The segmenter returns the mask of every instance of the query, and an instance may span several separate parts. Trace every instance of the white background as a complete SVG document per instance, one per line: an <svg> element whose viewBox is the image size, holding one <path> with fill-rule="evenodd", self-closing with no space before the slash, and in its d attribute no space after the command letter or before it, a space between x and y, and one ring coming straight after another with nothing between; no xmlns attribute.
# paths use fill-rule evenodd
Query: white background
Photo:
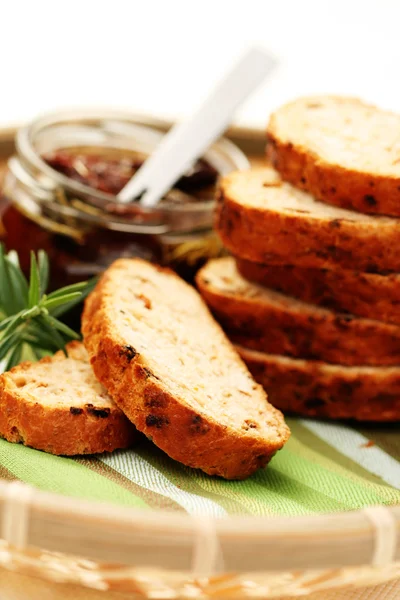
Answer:
<svg viewBox="0 0 400 600"><path fill-rule="evenodd" d="M0 0L1 14L0 45L1 74L0 125L19 123L47 110L74 105L118 106L170 118L179 118L193 111L215 82L247 45L257 43L273 51L281 62L272 79L249 100L235 118L238 123L264 128L270 110L281 102L301 94L320 92L343 93L359 96L387 107L400 110L400 0L151 0Z"/></svg>

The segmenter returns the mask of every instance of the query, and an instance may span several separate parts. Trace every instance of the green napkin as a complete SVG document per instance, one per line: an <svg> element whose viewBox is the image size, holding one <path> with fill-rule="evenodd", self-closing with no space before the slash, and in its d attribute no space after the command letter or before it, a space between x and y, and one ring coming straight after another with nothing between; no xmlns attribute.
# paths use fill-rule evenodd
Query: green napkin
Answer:
<svg viewBox="0 0 400 600"><path fill-rule="evenodd" d="M144 509L162 509L184 511L193 515L206 515L218 517L237 515L291 516L356 509L375 504L400 504L400 444L399 426L394 425L353 427L346 425L299 419L287 419L293 435L284 448L273 459L268 467L259 471L246 481L227 481L211 477L175 462L149 442L142 442L136 448L93 457L71 459L53 456L19 445L0 440L0 477L7 480L18 479L44 490L75 497L109 502Z"/></svg>

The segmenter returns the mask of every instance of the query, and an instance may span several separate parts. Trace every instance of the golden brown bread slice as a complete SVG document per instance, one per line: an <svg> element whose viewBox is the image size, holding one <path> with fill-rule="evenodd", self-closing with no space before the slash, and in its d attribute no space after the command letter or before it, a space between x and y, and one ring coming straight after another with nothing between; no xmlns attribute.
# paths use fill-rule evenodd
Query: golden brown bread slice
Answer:
<svg viewBox="0 0 400 600"><path fill-rule="evenodd" d="M285 180L309 192L319 199L334 205L357 210L363 212L400 216L400 115L378 109L355 98L318 96L298 99L280 108L271 116L268 128L267 155Z"/></svg>
<svg viewBox="0 0 400 600"><path fill-rule="evenodd" d="M236 263L238 269L244 278L310 303L329 308L339 312L344 312L397 325L400 325L400 275L396 273L385 275L366 273L341 269L336 270L318 269L307 269L299 267L278 265L264 265L237 258Z"/></svg>
<svg viewBox="0 0 400 600"><path fill-rule="evenodd" d="M224 245L235 255L254 262L273 264L289 264L313 268L342 268L371 272L400 271L400 220L381 216L374 217L332 206L316 201L313 197L283 181L274 169L267 167L232 173L222 179L219 189L216 216L216 227Z"/></svg>
<svg viewBox="0 0 400 600"><path fill-rule="evenodd" d="M197 283L201 293L217 319L221 324L232 341L242 346L265 352L319 360L346 365L400 365L400 327L377 321L336 313L330 310L306 303L246 280L240 274L232 257L210 260L197 274Z"/></svg>
<svg viewBox="0 0 400 600"><path fill-rule="evenodd" d="M376 421L387 422L400 420L400 367L348 367L298 359L253 351L237 346L236 348L257 381L267 389L272 402L284 411L301 415L315 417L326 417L334 419L354 419L362 421Z"/></svg>
<svg viewBox="0 0 400 600"><path fill-rule="evenodd" d="M131 446L137 436L136 430L118 407L113 402L102 385L96 379L89 364L88 355L82 343L72 342L67 345L68 358L61 350L51 357L45 357L37 363L25 362L0 376L0 436L11 442L19 442L37 449L59 455L72 455L100 453Z"/></svg>
<svg viewBox="0 0 400 600"><path fill-rule="evenodd" d="M95 374L131 421L171 457L189 466L230 479L244 478L267 463L288 438L289 432L281 414L268 403L265 392L255 382L196 291L172 272L138 259L117 261L106 271L98 285L86 301L83 316L83 335Z"/></svg>

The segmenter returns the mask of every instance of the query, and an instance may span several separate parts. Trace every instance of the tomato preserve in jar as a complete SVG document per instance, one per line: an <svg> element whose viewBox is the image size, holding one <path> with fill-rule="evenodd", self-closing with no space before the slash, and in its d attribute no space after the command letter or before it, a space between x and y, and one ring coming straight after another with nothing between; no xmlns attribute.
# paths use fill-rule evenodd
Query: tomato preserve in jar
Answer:
<svg viewBox="0 0 400 600"><path fill-rule="evenodd" d="M98 113L64 113L42 117L19 131L16 138L16 155L9 160L0 206L0 238L8 249L17 249L23 269L28 271L30 250L45 249L50 258L53 286L63 285L88 278L101 272L116 258L133 256L170 265L188 279L203 260L219 253L220 247L212 231L215 186L219 176L234 170L248 167L248 160L237 147L225 139L218 141L176 184L154 209L143 208L137 202L121 206L115 197L155 148L163 135L159 128L141 125L133 116L109 111Z"/></svg>

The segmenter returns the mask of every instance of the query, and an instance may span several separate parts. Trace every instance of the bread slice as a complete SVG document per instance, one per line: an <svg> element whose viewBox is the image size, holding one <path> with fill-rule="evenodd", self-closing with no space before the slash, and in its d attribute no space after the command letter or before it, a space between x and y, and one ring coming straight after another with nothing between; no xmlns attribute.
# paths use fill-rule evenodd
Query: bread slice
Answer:
<svg viewBox="0 0 400 600"><path fill-rule="evenodd" d="M285 180L309 192L319 199L334 205L357 210L362 212L400 216L400 115L378 109L357 99L323 96L317 96L299 99L280 108L271 116L268 128L267 152L270 159Z"/></svg>
<svg viewBox="0 0 400 600"><path fill-rule="evenodd" d="M83 344L71 341L67 346L68 358L61 350L51 357L46 357L36 363L25 362L0 376L0 436L11 442L16 442L57 455L72 455L100 453L131 446L138 434L133 426L108 395L104 387L96 380L89 363L88 356Z"/></svg>
<svg viewBox="0 0 400 600"><path fill-rule="evenodd" d="M400 220L387 217L375 217L335 207L316 201L313 197L283 181L274 169L267 167L232 173L223 178L219 188L216 216L216 226L223 243L233 254L251 261L272 264L289 264L313 268L342 268L371 272L400 271Z"/></svg>
<svg viewBox="0 0 400 600"><path fill-rule="evenodd" d="M299 267L274 265L264 265L237 258L236 263L238 270L244 278L259 284L266 286L304 301L326 307L339 312L344 312L397 325L400 325L400 275L396 273L385 275L367 273L347 270L307 269Z"/></svg>
<svg viewBox="0 0 400 600"><path fill-rule="evenodd" d="M84 339L95 374L131 421L171 457L189 466L230 479L242 479L266 464L283 445L290 435L281 413L268 404L266 394L255 382L196 291L172 272L138 259L122 259L116 261L105 273L95 289L86 301L82 320Z"/></svg>
<svg viewBox="0 0 400 600"><path fill-rule="evenodd" d="M263 353L237 347L238 352L246 363L256 380L264 386L275 405L287 412L312 417L326 417L334 419L354 419L362 421L376 421L387 422L400 420L400 367L348 367L298 359Z"/></svg>
<svg viewBox="0 0 400 600"><path fill-rule="evenodd" d="M333 312L327 309L303 302L244 279L237 270L234 258L227 257L209 261L200 271L197 276L197 283L201 293L214 314L232 341L240 345L268 353L281 354L347 365L400 365L400 327L376 321Z"/></svg>

